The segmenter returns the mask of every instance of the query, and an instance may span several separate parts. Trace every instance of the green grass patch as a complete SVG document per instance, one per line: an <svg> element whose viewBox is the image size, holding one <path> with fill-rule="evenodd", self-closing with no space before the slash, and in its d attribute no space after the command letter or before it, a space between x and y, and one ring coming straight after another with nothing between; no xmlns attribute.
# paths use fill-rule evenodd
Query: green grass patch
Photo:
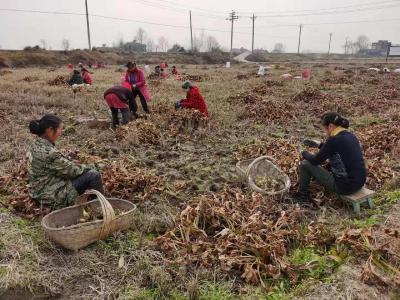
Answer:
<svg viewBox="0 0 400 300"><path fill-rule="evenodd" d="M289 258L289 261L296 266L305 266L304 270L300 273L300 281L309 278L318 279L322 279L326 277L331 275L338 267L343 261L343 258L339 255L333 250L324 254L320 254L316 249L307 247L305 248L298 248L294 250Z"/></svg>
<svg viewBox="0 0 400 300"><path fill-rule="evenodd" d="M352 224L357 228L363 228L370 227L374 225L379 223L379 220L375 217L371 216L373 217L371 217L364 219L361 220L355 219L352 220Z"/></svg>

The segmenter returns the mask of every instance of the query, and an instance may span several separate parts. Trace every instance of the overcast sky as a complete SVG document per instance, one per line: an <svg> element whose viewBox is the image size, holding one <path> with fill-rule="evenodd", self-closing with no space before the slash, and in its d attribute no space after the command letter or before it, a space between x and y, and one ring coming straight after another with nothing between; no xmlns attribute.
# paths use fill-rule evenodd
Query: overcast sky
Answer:
<svg viewBox="0 0 400 300"><path fill-rule="evenodd" d="M92 46L99 46L104 43L109 45L122 37L125 41L132 40L138 27L144 28L148 36L157 41L160 36L166 37L170 44L177 42L187 47L190 45L190 38L188 10L192 9L194 34L199 35L203 27L205 34L215 36L222 45L228 49L230 45L230 22L225 20L232 8L238 12L240 18L234 25L234 47L251 48L251 22L250 15L253 11L257 17L255 24L255 47L271 50L278 41L286 45L286 50L292 52L297 51L298 24L319 24L321 25L304 25L302 39L301 51L327 52L329 33L332 32L332 52L342 52L346 37L356 39L359 34L366 34L371 41L385 38L400 45L400 0L283 0L277 1L255 0L141 0L88 0L89 14L186 27L180 28L147 24L131 21L115 20L92 16L90 19ZM43 39L51 49L60 49L62 38L70 39L71 48L87 48L86 17L77 15L58 15L5 11L0 10L0 45L2 49L21 49L25 46L38 44ZM60 12L85 13L85 0L0 0L0 9L15 9ZM345 22L396 19L386 22L352 23ZM305 16L282 16L282 14L306 14ZM342 7L339 13L328 9ZM345 23L343 24L321 24L319 23Z"/></svg>

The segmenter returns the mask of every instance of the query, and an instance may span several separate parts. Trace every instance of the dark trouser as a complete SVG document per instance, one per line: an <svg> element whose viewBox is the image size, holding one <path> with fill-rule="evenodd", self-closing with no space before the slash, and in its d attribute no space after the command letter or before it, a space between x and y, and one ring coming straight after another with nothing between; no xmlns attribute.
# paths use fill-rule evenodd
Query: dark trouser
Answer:
<svg viewBox="0 0 400 300"><path fill-rule="evenodd" d="M86 190L93 189L98 191L102 193L104 193L103 185L102 180L101 174L98 171L94 170L88 170L88 171L77 177L72 180L72 184L73 186L81 196Z"/></svg>
<svg viewBox="0 0 400 300"><path fill-rule="evenodd" d="M128 108L124 108L120 109L116 108L109 108L111 109L112 117L112 126L115 127L119 125L120 124L118 116L119 109L121 111L122 117L122 124L124 125L128 123L130 118L130 112Z"/></svg>
<svg viewBox="0 0 400 300"><path fill-rule="evenodd" d="M315 166L305 160L300 163L299 169L299 192L305 193L309 193L309 186L312 178L325 187L328 191L332 192L337 193L337 189L335 181L333 174L328 171L320 166Z"/></svg>
<svg viewBox="0 0 400 300"><path fill-rule="evenodd" d="M149 113L149 111L146 100L143 95L137 87L136 88L132 90L134 98L134 100L133 101L129 101L129 105L130 111L134 114L136 114L137 110L137 106L135 98L137 97L135 96L139 96L140 101L144 112Z"/></svg>

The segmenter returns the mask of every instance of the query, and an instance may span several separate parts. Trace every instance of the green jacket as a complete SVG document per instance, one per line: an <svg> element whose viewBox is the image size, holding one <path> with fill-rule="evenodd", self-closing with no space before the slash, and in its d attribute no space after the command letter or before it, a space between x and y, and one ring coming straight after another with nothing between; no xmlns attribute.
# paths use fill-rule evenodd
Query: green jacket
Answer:
<svg viewBox="0 0 400 300"><path fill-rule="evenodd" d="M59 152L52 143L45 139L39 137L32 145L27 155L28 161L28 173L31 189L30 196L44 205L57 209L71 205L79 194L73 186L71 180L82 174L88 167L76 164L68 159Z"/></svg>

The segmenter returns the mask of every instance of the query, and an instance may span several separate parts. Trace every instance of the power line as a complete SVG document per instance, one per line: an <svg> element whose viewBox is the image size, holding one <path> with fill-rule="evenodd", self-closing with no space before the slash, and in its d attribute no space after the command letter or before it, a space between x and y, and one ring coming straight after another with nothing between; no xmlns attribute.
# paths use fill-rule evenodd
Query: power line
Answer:
<svg viewBox="0 0 400 300"><path fill-rule="evenodd" d="M389 5L383 6L379 6L363 8L357 8L349 10L335 11L317 12L311 13L291 14L285 14L265 15L261 15L258 17L265 18L288 17L312 16L339 14L356 12L372 10L379 10L383 9L396 7L400 6L400 1L396 4Z"/></svg>
<svg viewBox="0 0 400 300"><path fill-rule="evenodd" d="M94 14L89 14L89 16L97 18L114 20L125 21L144 24L159 26L174 28L187 29L189 28L189 26L169 24L153 22L148 21L131 19L127 18L114 17L102 15ZM0 11L22 12L27 13L52 14L55 15L64 15L83 16L87 15L84 13L67 12L51 11L26 10L18 9L6 9L0 8ZM231 31L227 30L222 30L210 28L198 27L194 27L193 30L203 30L213 32L220 32L227 33ZM235 32L242 34L249 34L249 32Z"/></svg>
<svg viewBox="0 0 400 300"><path fill-rule="evenodd" d="M312 12L327 11L332 10L336 10L340 9L358 7L374 5L378 5L392 3L398 3L398 1L392 0L388 1L376 2L362 3L364 4L356 4L344 6L327 8L302 10L297 10L271 11L267 11L261 12L262 11L257 12L260 14L265 13L277 14L284 13L293 13ZM242 14L250 14L253 12L242 12Z"/></svg>
<svg viewBox="0 0 400 300"><path fill-rule="evenodd" d="M365 20L352 21L334 22L313 23L303 23L303 25L311 26L318 25L343 25L347 24L368 23L372 23L387 22L400 21L400 18L385 18L385 19ZM284 27L298 27L298 24L270 24L272 25L260 26L259 25L258 29L266 28L267 29L271 28ZM250 26L244 26L242 27L237 27L242 29L251 28Z"/></svg>

